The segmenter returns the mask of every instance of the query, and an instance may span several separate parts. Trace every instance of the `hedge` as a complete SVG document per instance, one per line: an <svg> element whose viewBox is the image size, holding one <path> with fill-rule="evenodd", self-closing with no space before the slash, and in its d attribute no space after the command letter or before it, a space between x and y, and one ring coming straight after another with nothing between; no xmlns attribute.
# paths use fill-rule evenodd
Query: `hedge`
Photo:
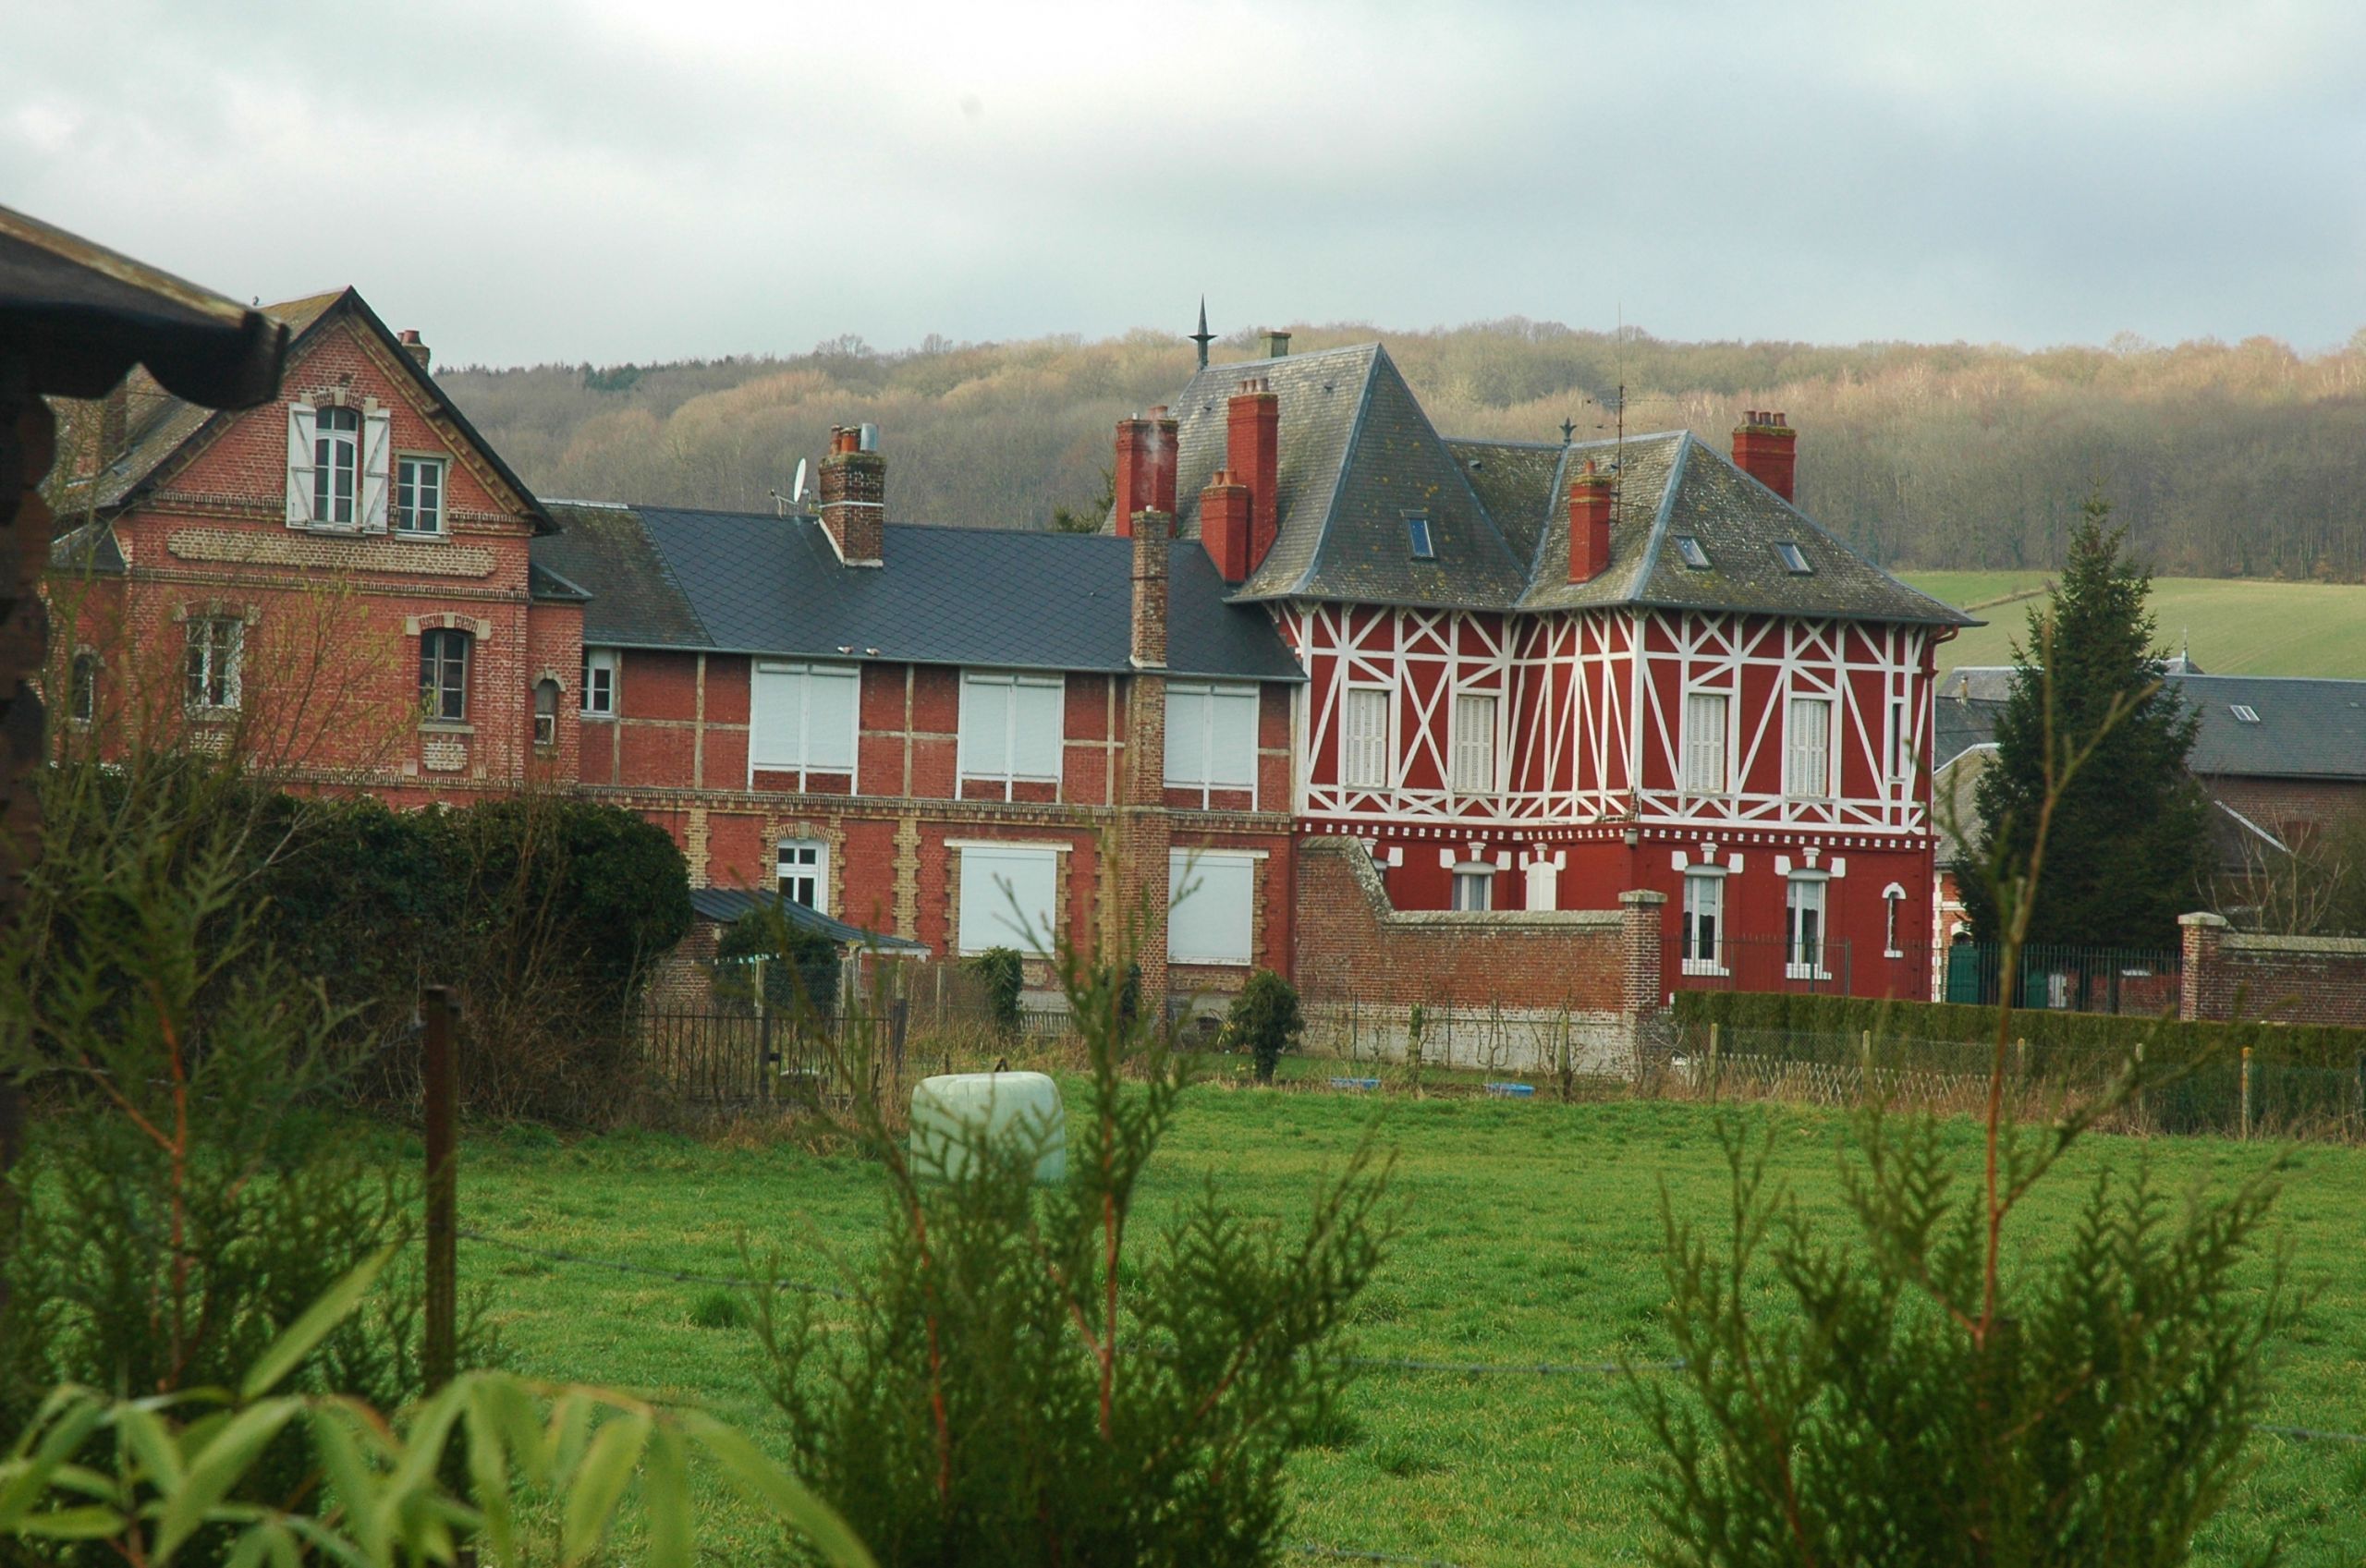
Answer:
<svg viewBox="0 0 2366 1568"><path fill-rule="evenodd" d="M2071 1051L2128 1055L2140 1040L2149 1061L2169 1064L2219 1052L2231 1056L2250 1045L2257 1061L2319 1068L2354 1069L2366 1051L2366 1028L2256 1022L2188 1022L2145 1015L2014 1009L2010 1032L2037 1053ZM1677 992L1674 1012L1678 1022L1689 1026L1721 1025L1727 1028L1854 1036L1869 1029L1879 1039L1970 1043L1994 1039L1999 1010L1994 1006L1918 1003L1829 994L1687 991Z"/></svg>

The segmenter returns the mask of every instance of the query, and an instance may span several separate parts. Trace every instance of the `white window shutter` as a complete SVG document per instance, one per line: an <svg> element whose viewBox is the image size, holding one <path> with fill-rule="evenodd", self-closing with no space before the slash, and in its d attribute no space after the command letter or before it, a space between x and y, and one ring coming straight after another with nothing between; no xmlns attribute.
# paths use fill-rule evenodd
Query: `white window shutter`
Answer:
<svg viewBox="0 0 2366 1568"><path fill-rule="evenodd" d="M311 404L292 403L288 409L288 468L286 498L286 520L288 527L310 527L313 521L313 485L316 409Z"/></svg>
<svg viewBox="0 0 2366 1568"><path fill-rule="evenodd" d="M388 410L380 409L364 412L362 437L362 526L366 531L384 532L387 529L391 468L391 416Z"/></svg>

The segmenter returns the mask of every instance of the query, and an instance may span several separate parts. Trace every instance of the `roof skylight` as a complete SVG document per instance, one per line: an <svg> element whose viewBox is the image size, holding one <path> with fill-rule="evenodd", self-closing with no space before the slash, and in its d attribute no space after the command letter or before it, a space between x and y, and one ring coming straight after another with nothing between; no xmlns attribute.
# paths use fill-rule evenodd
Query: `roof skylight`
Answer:
<svg viewBox="0 0 2366 1568"><path fill-rule="evenodd" d="M1786 541L1774 542L1774 549L1788 572L1799 575L1811 575L1815 569L1796 542Z"/></svg>
<svg viewBox="0 0 2366 1568"><path fill-rule="evenodd" d="M2253 707L2244 704L2229 704L2230 711L2236 720L2241 723L2254 724L2261 723L2260 715Z"/></svg>
<svg viewBox="0 0 2366 1568"><path fill-rule="evenodd" d="M1689 567L1699 569L1708 568L1712 564L1705 551L1694 536L1675 536L1674 540L1683 562Z"/></svg>
<svg viewBox="0 0 2366 1568"><path fill-rule="evenodd" d="M1417 560L1434 560L1435 554L1429 519L1426 513L1409 513L1405 515L1411 557Z"/></svg>

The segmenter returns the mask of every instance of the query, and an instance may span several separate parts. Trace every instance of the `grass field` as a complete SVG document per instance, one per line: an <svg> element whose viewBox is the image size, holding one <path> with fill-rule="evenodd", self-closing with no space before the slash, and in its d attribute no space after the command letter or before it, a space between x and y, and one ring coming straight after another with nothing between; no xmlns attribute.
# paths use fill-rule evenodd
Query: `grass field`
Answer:
<svg viewBox="0 0 2366 1568"><path fill-rule="evenodd" d="M2152 597L2160 637L2172 650L2185 644L2201 668L2212 674L2366 678L2366 586L2236 579L2159 578ZM1967 631L1941 649L1941 671L1959 665L1996 665L2011 662L2009 643L2024 637L2031 598L1990 604L2005 595L2042 590L2050 575L2037 572L1935 572L1906 575L1909 584L1950 604L1966 607L1989 625Z"/></svg>
<svg viewBox="0 0 2366 1568"><path fill-rule="evenodd" d="M1355 1338L1366 1355L1495 1364L1579 1363L1665 1355L1655 1189L1663 1182L1677 1211L1714 1224L1726 1195L1709 1109L1629 1100L1587 1105L1464 1100L1391 1100L1385 1110L1401 1234L1390 1263L1363 1303ZM1351 1436L1297 1463L1298 1541L1477 1565L1640 1562L1647 1537L1640 1481L1648 1440L1611 1377L1373 1372L1351 1394ZM859 1257L880 1217L872 1168L783 1145L740 1148L634 1134L565 1145L515 1136L470 1142L463 1179L463 1223L528 1246L718 1275L737 1271L740 1239L785 1250L791 1272L827 1278L832 1254ZM514 1364L540 1375L616 1383L704 1404L780 1438L754 1388L749 1331L695 1326L708 1287L550 1263L471 1241L461 1249L463 1287L482 1289ZM2310 1319L2284 1352L2274 1421L2366 1432L2366 1280L2357 1216L2366 1209L2366 1150L2306 1147L2277 1212L2297 1277L2317 1293ZM1379 1107L1356 1096L1209 1088L1197 1091L1151 1181L1145 1203L1162 1214L1212 1172L1247 1211L1287 1219L1300 1212L1316 1173L1341 1161ZM2258 1468L2217 1528L2205 1560L2223 1562L2280 1533L2296 1565L2366 1561L2366 1445L2260 1440ZM2265 1146L2211 1141L2094 1139L2036 1207L2026 1234L2058 1240L2064 1218L2099 1166L2150 1157L2170 1184L2233 1179L2270 1157ZM1814 1214L1832 1219L1837 1117L1776 1108L1781 1166ZM1968 1173L1977 1154L1974 1127L1955 1129ZM748 1527L718 1501L727 1528Z"/></svg>

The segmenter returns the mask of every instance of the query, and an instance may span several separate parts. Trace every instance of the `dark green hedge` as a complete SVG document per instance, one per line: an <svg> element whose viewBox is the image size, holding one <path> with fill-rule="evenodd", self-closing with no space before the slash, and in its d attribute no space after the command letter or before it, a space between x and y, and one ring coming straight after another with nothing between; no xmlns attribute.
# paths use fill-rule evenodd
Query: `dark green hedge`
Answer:
<svg viewBox="0 0 2366 1568"><path fill-rule="evenodd" d="M2124 1055L2143 1040L2148 1060L2165 1064L2190 1060L2217 1049L2232 1055L2249 1044L2257 1061L2313 1067L2353 1069L2366 1051L2366 1029L2313 1025L2182 1022L2148 1016L2017 1009L2012 1017L2012 1036L2029 1041L2032 1052L2079 1051ZM1870 1028L1878 1038L1980 1043L1994 1039L1998 1009L1987 1006L1917 1003L1814 993L1678 991L1674 1011L1680 1023L1735 1027L1853 1036Z"/></svg>

